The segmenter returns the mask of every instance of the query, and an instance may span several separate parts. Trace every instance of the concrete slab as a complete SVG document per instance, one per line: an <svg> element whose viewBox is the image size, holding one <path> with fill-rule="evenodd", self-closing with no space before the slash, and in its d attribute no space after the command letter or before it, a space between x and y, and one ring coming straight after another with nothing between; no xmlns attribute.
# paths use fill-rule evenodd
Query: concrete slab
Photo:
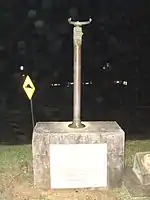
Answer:
<svg viewBox="0 0 150 200"><path fill-rule="evenodd" d="M107 144L107 188L112 188L120 186L122 182L124 169L124 149L125 133L116 122L108 121L105 122L101 121L95 121L90 122L82 122L86 125L85 128L79 129L74 129L67 126L72 122L41 122L37 123L34 129L32 142L33 158L34 183L35 187L42 189L51 189L51 185L50 166L51 155L50 148L51 145L59 144L68 145L77 145L77 149L79 144L100 144ZM101 161L103 163L102 159L102 155L101 155L99 150L97 150L97 156L99 153L99 162ZM88 189L101 189L94 186ZM89 154L89 165L92 158ZM104 178L99 176L99 174L97 174L97 179ZM60 152L60 156L63 164L63 160L64 160ZM83 150L85 146L83 145ZM79 152L78 150L74 152Z"/></svg>

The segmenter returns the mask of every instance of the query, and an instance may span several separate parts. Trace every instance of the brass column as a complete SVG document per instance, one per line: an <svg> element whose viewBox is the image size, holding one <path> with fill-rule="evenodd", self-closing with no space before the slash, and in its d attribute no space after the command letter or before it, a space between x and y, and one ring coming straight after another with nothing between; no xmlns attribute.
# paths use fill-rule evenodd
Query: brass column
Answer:
<svg viewBox="0 0 150 200"><path fill-rule="evenodd" d="M81 123L81 54L82 38L83 34L82 30L82 26L91 23L92 20L90 18L89 21L83 22L78 22L80 21L75 22L71 21L71 18L68 19L69 24L75 25L74 26L73 33L74 51L74 78L73 101L73 123L68 125L71 128L81 128L85 127L85 125Z"/></svg>

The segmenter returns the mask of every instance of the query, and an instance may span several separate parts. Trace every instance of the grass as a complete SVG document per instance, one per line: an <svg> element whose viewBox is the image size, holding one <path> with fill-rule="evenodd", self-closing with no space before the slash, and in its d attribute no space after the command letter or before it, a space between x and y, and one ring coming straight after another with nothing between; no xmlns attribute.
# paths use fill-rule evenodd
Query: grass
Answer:
<svg viewBox="0 0 150 200"><path fill-rule="evenodd" d="M120 189L115 190L111 191L77 191L79 192L73 191L54 192L50 191L41 191L33 188L33 181L32 160L32 156L31 145L11 146L6 146L2 145L0 148L0 200L58 200L62 200L64 199L69 200L73 199L80 200L120 200L131 200L131 197L124 186ZM125 152L125 165L132 166L135 153L141 151L149 151L150 140L146 140L144 141L126 141Z"/></svg>

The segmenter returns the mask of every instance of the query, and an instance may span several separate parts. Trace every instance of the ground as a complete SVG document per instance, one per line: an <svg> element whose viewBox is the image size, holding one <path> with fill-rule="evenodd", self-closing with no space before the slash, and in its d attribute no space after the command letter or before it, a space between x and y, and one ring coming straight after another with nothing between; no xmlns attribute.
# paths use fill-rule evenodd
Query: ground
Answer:
<svg viewBox="0 0 150 200"><path fill-rule="evenodd" d="M132 199L130 195L123 185L121 189L99 192L101 191L75 191L77 190L71 191L59 191L55 192L49 191L41 191L33 188L33 182L32 159L32 149L31 145L16 145L12 146L8 145L0 145L0 178L1 182L0 187L0 200L40 200L60 200L64 199L69 200L73 199L74 200L84 200L82 199L89 200L130 200ZM135 153L139 151L149 151L149 146L150 140L133 141L126 141L125 152L125 166L132 166ZM149 200L148 198L145 200Z"/></svg>

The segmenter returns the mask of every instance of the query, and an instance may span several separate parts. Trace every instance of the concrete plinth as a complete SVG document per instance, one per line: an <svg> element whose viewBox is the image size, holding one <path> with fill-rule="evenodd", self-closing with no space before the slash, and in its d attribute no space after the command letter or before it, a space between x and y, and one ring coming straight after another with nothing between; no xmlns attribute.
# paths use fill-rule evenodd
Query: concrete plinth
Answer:
<svg viewBox="0 0 150 200"><path fill-rule="evenodd" d="M81 129L77 129L69 128L68 125L72 122L41 122L37 123L34 129L33 134L32 146L33 156L34 183L35 187L42 189L51 189L51 183L50 168L51 164L50 162L51 158L50 145L57 144L76 144L107 144L107 187L110 188L119 187L122 181L123 176L124 164L124 148L125 134L123 130L119 126L116 122L99 122L82 122L87 126ZM91 161L89 154L89 165ZM61 157L62 163L65 160ZM97 177L97 179L102 179L102 177ZM98 159L102 159L100 155Z"/></svg>
<svg viewBox="0 0 150 200"><path fill-rule="evenodd" d="M138 176L134 173L133 169L129 167L127 167L125 168L124 179L124 185L126 188L131 197L131 198L142 199L146 198L147 199L146 197L150 197L150 185L145 185L140 183L142 182L140 181Z"/></svg>
<svg viewBox="0 0 150 200"><path fill-rule="evenodd" d="M137 153L136 154L134 160L133 171L139 180L142 185L149 185L150 188L150 152L139 152Z"/></svg>

